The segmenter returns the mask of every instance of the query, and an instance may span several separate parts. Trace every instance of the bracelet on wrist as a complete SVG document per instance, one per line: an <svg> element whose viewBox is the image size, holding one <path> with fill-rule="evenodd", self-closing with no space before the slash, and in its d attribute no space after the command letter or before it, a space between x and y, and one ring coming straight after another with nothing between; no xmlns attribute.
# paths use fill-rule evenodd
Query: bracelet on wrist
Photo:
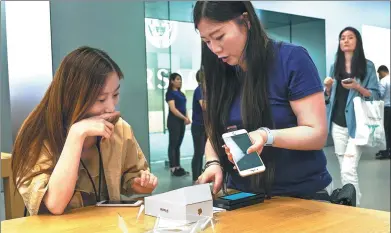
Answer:
<svg viewBox="0 0 391 233"><path fill-rule="evenodd" d="M220 164L220 161L218 160L209 160L211 161L207 161L205 164L206 167L207 165L212 163L216 163Z"/></svg>
<svg viewBox="0 0 391 233"><path fill-rule="evenodd" d="M208 161L206 162L203 170L207 169L209 166L215 165L219 165L221 169L223 169L221 165L219 160L210 160L212 161Z"/></svg>

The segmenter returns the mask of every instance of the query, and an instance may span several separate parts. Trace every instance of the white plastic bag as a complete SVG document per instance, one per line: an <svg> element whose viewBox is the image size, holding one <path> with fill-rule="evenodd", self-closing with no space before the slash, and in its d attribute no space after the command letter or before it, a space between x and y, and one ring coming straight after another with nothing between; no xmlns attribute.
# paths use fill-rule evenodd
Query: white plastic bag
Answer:
<svg viewBox="0 0 391 233"><path fill-rule="evenodd" d="M354 104L354 108L356 121L356 132L354 141L356 145L361 146L365 146L377 148L380 150L385 150L386 148L385 132L384 127L384 101L366 101L360 97L355 97L353 100Z"/></svg>
<svg viewBox="0 0 391 233"><path fill-rule="evenodd" d="M215 231L215 227L216 221L213 217L198 215L197 216L191 215L187 215L187 219L194 219L192 220L176 220L158 217L155 221L153 229L145 231L148 233L170 233L174 232L179 233L199 233L204 231L207 229L211 228L213 233ZM129 225L119 213L117 213L118 217L118 226L122 233L129 233L128 228L129 230ZM143 224L138 221L141 214L144 210L144 205L141 205L135 220L136 221L132 222L136 224L134 225ZM226 211L224 209L216 208L213 213Z"/></svg>
<svg viewBox="0 0 391 233"><path fill-rule="evenodd" d="M174 232L181 233L197 233L202 232L208 228L210 225L213 233L214 231L214 219L211 217L201 217L196 221L189 221L191 222L176 220L161 218L156 218L154 229L151 230L146 233L170 233Z"/></svg>

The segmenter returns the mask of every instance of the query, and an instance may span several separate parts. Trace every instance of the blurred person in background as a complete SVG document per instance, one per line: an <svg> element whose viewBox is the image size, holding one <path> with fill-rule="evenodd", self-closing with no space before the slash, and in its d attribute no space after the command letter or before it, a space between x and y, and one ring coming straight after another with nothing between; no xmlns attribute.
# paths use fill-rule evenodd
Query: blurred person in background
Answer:
<svg viewBox="0 0 391 233"><path fill-rule="evenodd" d="M193 97L193 102L192 106L193 110L192 115L192 123L191 130L193 139L194 153L192 161L192 175L193 183L195 183L200 175L201 175L203 163L203 158L205 150L206 136L204 122L203 117L203 113L206 109L204 100L203 96L203 92L201 83L203 83L204 75L202 70L198 70L196 74L196 78L198 85L194 92Z"/></svg>
<svg viewBox="0 0 391 233"><path fill-rule="evenodd" d="M380 82L379 83L380 98L384 101L384 124L386 140L386 150L382 151L379 151L376 155L376 159L389 159L391 155L390 147L391 133L390 125L391 117L390 93L390 81L389 70L386 66L382 65L377 70Z"/></svg>

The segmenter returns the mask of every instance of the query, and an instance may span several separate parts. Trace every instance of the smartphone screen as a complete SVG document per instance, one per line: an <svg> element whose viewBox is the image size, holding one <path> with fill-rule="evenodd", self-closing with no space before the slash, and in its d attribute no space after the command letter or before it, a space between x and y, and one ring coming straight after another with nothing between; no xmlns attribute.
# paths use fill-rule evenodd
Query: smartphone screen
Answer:
<svg viewBox="0 0 391 233"><path fill-rule="evenodd" d="M220 197L221 199L232 200L230 201L241 199L248 197L254 196L256 195L252 193L240 192L238 193L237 193L225 196Z"/></svg>
<svg viewBox="0 0 391 233"><path fill-rule="evenodd" d="M234 135L230 137L226 137L224 140L226 144L230 149L234 160L236 162L237 168L241 171L242 171L256 167L263 166L263 164L259 156L256 152L250 153L252 154L247 154L247 149L251 146L253 145L249 138L248 134L245 133L243 134Z"/></svg>
<svg viewBox="0 0 391 233"><path fill-rule="evenodd" d="M106 201L102 203L103 205L106 204L120 205L123 204L134 204L138 201L136 200L124 200L116 201L108 200L110 201Z"/></svg>

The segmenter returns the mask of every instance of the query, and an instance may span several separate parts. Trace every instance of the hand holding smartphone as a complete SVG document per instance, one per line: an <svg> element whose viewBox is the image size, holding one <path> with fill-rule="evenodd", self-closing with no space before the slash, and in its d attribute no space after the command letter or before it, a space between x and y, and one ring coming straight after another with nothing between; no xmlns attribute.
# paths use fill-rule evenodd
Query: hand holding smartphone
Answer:
<svg viewBox="0 0 391 233"><path fill-rule="evenodd" d="M266 169L264 164L259 155L255 152L248 154L247 153L248 148L253 145L247 131L244 129L243 129L223 134L223 139L227 147L229 148L232 155L232 158L240 175L243 177L263 172Z"/></svg>
<svg viewBox="0 0 391 233"><path fill-rule="evenodd" d="M351 78L346 78L348 79L344 79L343 78L342 83L346 84L350 84L353 83L353 79Z"/></svg>

